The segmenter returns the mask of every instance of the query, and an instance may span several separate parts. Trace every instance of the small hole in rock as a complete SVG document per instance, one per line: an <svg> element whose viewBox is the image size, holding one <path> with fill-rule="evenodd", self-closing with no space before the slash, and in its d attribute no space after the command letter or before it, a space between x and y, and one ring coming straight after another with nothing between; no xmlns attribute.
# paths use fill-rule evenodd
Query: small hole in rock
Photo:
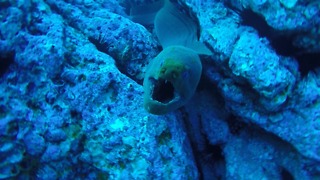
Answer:
<svg viewBox="0 0 320 180"><path fill-rule="evenodd" d="M2 77L8 70L11 64L13 64L15 57L15 53L13 52L9 52L11 53L5 54L0 55L0 77Z"/></svg>
<svg viewBox="0 0 320 180"><path fill-rule="evenodd" d="M282 167L280 171L281 177L282 180L294 180L294 178L292 174L286 169Z"/></svg>

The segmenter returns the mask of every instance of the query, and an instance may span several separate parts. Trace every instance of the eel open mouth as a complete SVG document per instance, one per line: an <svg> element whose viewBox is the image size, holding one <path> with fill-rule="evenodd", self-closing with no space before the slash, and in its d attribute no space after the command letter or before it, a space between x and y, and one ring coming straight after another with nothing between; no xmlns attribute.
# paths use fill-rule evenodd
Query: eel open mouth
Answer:
<svg viewBox="0 0 320 180"><path fill-rule="evenodd" d="M164 104L166 104L172 101L177 99L177 93L175 93L175 90L173 85L170 81L163 79L159 79L157 80L153 78L149 78L152 83L152 87L151 95L152 99Z"/></svg>

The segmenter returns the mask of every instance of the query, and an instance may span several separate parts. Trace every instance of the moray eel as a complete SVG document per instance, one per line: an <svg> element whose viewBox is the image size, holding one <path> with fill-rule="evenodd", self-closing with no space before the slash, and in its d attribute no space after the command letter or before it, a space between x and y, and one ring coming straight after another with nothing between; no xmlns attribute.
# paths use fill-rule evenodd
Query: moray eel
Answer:
<svg viewBox="0 0 320 180"><path fill-rule="evenodd" d="M181 46L171 46L166 48L161 52L153 60L149 65L145 76L143 84L144 88L144 106L147 111L153 114L162 115L160 114L165 114L182 106L191 98L195 91L201 76L202 67L200 59L197 53L193 51L188 48Z"/></svg>
<svg viewBox="0 0 320 180"><path fill-rule="evenodd" d="M166 0L163 8L159 10L155 17L154 22L156 36L157 36L161 44L164 49L167 47L174 45L180 45L191 49L199 54L212 55L212 53L203 43L199 42L197 35L198 27L194 20L182 10L178 8L178 6L170 2L170 0Z"/></svg>
<svg viewBox="0 0 320 180"><path fill-rule="evenodd" d="M158 115L162 115L174 110L186 104L195 92L201 76L202 71L202 67L199 54L211 55L211 52L205 45L198 41L197 34L198 28L196 23L186 14L174 4L167 0L165 0L163 7L155 14L154 20L155 32L163 49L148 65L143 84L144 90L144 108L150 113Z"/></svg>
<svg viewBox="0 0 320 180"><path fill-rule="evenodd" d="M133 21L143 25L146 26L154 24L154 20L157 13L164 5L164 0L159 0L152 3L143 4L139 5L131 4L130 13L130 19Z"/></svg>

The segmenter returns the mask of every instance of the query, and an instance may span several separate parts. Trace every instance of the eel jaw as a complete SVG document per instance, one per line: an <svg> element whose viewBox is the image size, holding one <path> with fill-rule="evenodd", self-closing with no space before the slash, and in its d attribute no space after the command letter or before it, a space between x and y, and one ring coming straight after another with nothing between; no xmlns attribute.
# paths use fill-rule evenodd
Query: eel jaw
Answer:
<svg viewBox="0 0 320 180"><path fill-rule="evenodd" d="M151 96L152 100L156 101L160 103L165 104L173 103L179 100L181 97L177 91L176 91L174 86L172 82L165 79L161 79L149 78L149 79L151 83Z"/></svg>

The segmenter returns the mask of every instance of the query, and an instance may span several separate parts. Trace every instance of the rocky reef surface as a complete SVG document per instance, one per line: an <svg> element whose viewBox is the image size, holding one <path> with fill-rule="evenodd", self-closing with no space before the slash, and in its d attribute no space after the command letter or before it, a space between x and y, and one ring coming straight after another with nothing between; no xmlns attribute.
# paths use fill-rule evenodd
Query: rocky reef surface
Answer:
<svg viewBox="0 0 320 180"><path fill-rule="evenodd" d="M131 20L130 9L137 5L151 4L157 1L141 0L2 0L0 6L0 179L187 179L320 179L320 5L319 1L275 0L250 0L234 1L185 0L171 1L182 11L197 21L199 28L199 38L212 52L212 56L201 56L203 70L201 79L195 94L185 106L165 115L159 116L149 114L143 107L143 91L142 84L147 65L162 49L153 30L153 26L144 26Z"/></svg>

